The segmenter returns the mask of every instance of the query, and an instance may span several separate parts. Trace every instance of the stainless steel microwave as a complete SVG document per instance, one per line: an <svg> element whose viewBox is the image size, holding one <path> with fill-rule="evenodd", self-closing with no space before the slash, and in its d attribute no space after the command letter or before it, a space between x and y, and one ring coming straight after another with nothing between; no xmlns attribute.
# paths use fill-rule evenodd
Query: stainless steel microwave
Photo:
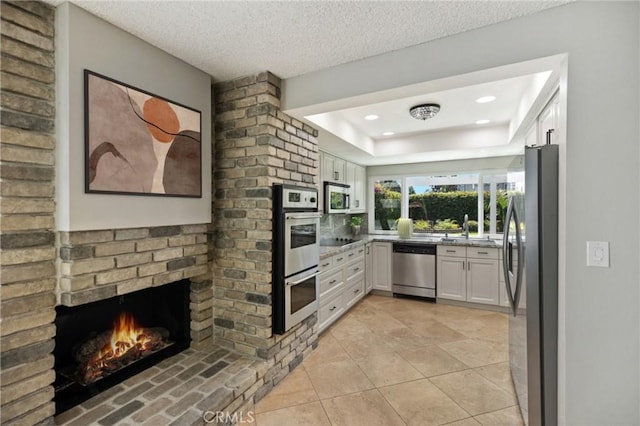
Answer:
<svg viewBox="0 0 640 426"><path fill-rule="evenodd" d="M324 213L349 213L350 205L350 197L349 193L350 186L348 185L325 181L324 184L324 197L325 209Z"/></svg>

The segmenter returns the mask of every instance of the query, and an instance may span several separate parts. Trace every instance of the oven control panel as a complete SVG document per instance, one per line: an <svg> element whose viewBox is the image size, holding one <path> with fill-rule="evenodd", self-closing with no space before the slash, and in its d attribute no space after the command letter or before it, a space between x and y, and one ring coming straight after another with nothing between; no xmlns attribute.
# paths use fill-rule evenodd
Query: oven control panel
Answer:
<svg viewBox="0 0 640 426"><path fill-rule="evenodd" d="M283 189L283 208L289 210L294 209L317 210L318 206L318 195L316 189L299 187L285 186Z"/></svg>

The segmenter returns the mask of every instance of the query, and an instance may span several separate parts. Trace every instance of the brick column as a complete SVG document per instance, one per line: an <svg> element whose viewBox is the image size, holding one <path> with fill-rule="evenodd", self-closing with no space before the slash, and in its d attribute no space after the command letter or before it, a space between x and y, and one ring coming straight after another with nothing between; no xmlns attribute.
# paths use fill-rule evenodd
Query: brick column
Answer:
<svg viewBox="0 0 640 426"><path fill-rule="evenodd" d="M1 98L2 102L0 140L1 215L1 313L2 317L1 340L1 406L0 424L36 424L44 421L51 422L54 411L52 383L55 377L52 352L54 345L56 255L54 226L54 122L55 118L54 25L54 9L47 4L29 1L3 1L0 7L2 31Z"/></svg>
<svg viewBox="0 0 640 426"><path fill-rule="evenodd" d="M286 183L312 187L316 185L318 155L317 130L283 113L280 109L280 79L268 71L255 76L250 76L214 85L215 128L214 180L215 184L214 225L216 229L214 259L214 329L216 342L225 347L270 361L273 366L266 376L264 388L258 392L258 399L302 360L303 354L310 352L317 339L316 315L311 317L282 336L272 334L272 184Z"/></svg>

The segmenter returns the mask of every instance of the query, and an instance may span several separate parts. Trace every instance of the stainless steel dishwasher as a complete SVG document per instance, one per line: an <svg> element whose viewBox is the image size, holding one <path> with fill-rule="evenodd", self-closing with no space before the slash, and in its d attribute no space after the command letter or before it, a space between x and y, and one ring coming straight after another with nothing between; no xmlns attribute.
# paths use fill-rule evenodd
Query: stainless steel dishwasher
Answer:
<svg viewBox="0 0 640 426"><path fill-rule="evenodd" d="M407 243L393 243L393 269L392 290L394 294L408 295L435 299L436 295L436 245L419 243L415 244Z"/></svg>

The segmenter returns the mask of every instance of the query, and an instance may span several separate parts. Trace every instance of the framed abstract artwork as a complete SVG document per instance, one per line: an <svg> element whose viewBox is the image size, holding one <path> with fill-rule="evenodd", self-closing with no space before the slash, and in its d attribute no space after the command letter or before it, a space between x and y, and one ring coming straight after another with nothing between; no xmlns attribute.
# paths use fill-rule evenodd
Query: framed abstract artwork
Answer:
<svg viewBox="0 0 640 426"><path fill-rule="evenodd" d="M119 194L190 197L202 198L202 179L201 112L86 69L84 73L85 95L85 192Z"/></svg>

